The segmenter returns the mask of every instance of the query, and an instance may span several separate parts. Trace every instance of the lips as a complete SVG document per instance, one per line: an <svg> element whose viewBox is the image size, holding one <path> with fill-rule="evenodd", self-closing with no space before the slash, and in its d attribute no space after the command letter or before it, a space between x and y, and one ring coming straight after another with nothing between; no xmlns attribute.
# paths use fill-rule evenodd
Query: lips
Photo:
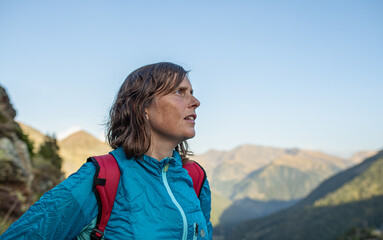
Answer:
<svg viewBox="0 0 383 240"><path fill-rule="evenodd" d="M193 115L189 115L183 119L187 120L190 120L195 121L196 117L197 117L196 114L191 114Z"/></svg>

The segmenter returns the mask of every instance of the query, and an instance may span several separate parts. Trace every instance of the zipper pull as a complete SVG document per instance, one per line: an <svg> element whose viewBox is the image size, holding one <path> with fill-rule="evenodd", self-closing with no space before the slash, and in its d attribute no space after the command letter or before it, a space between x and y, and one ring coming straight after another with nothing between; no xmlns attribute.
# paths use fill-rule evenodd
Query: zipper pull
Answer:
<svg viewBox="0 0 383 240"><path fill-rule="evenodd" d="M198 236L198 223L195 223L195 236Z"/></svg>
<svg viewBox="0 0 383 240"><path fill-rule="evenodd" d="M168 165L167 163L163 169L164 172L167 172L169 168L169 162Z"/></svg>

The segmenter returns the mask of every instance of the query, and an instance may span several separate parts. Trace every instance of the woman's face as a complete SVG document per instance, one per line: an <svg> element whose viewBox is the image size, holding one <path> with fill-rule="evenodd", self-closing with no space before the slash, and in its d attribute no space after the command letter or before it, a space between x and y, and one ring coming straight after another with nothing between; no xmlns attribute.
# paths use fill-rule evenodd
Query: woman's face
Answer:
<svg viewBox="0 0 383 240"><path fill-rule="evenodd" d="M196 115L195 110L201 103L192 95L193 91L189 80L186 76L176 90L166 95L156 97L153 104L145 110L147 118L150 124L152 137L152 141L165 141L174 145L175 146L185 140L195 136L195 128L194 130Z"/></svg>

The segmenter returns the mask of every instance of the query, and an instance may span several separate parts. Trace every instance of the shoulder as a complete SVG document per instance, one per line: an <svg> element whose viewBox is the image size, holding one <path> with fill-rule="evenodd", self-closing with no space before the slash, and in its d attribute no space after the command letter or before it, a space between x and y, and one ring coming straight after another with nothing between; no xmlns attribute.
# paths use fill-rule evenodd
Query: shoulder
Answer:
<svg viewBox="0 0 383 240"><path fill-rule="evenodd" d="M85 163L78 171L72 174L66 179L54 188L43 195L41 199L35 204L39 205L40 204L45 207L51 206L55 206L55 208L63 214L64 212L73 211L74 208L78 208L81 209L86 208L87 202L90 203L89 200L94 197L92 186L93 188L93 177L95 173L95 166L91 163Z"/></svg>
<svg viewBox="0 0 383 240"><path fill-rule="evenodd" d="M94 175L96 172L96 168L94 164L90 162L86 162L88 163L83 164L81 168L76 172L72 174L65 180L60 184L57 187L60 189L64 189L69 190L71 194L75 199L79 199L81 201L83 195L85 197L89 195L92 191Z"/></svg>

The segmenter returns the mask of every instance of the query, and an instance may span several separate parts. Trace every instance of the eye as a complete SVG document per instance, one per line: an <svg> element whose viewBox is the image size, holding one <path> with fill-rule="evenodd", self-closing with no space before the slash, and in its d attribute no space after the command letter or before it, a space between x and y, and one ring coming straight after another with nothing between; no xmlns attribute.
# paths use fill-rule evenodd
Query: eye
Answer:
<svg viewBox="0 0 383 240"><path fill-rule="evenodd" d="M176 93L174 94L181 95L186 91L182 89L177 89L175 92Z"/></svg>

